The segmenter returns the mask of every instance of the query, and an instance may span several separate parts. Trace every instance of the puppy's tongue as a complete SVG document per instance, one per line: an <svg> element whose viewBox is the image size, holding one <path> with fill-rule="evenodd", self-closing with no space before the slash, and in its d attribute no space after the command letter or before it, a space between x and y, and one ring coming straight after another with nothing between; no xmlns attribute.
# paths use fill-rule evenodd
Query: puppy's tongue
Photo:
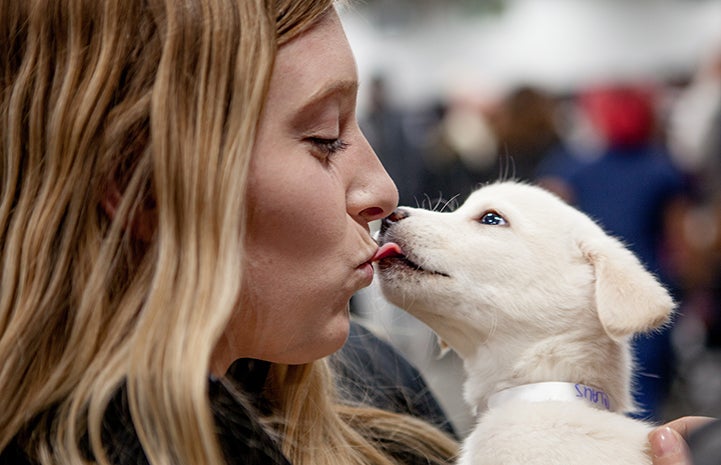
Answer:
<svg viewBox="0 0 721 465"><path fill-rule="evenodd" d="M393 242L389 242L384 244L378 249L376 253L372 259L373 262L378 261L385 258L399 256L403 256L403 252L399 245Z"/></svg>

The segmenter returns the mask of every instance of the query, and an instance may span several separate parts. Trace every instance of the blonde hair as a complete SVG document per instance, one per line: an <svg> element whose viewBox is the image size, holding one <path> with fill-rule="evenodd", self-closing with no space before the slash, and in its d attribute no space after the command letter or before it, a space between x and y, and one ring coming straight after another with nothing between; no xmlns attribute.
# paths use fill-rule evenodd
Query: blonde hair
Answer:
<svg viewBox="0 0 721 465"><path fill-rule="evenodd" d="M107 464L100 435L102 421L109 400L124 382L135 429L151 464L212 464L223 463L207 394L210 355L230 317L240 293L245 189L250 155L277 48L294 37L332 7L332 0L24 0L0 0L0 90L0 266L0 400L0 451L32 421L47 428L44 434L30 434L22 446L41 464L86 462L78 444L86 433L96 461ZM347 426L341 436L333 432L339 425L351 425L360 413L348 415L331 403L331 393L317 387L331 385L323 361L302 367L276 367L278 420L284 451L297 463L386 463L380 448ZM151 238L142 242L131 236L140 211L154 211L158 219ZM304 437L297 425L322 420L331 438ZM122 195L112 220L101 206L114 188ZM331 455L325 460L314 461L322 447Z"/></svg>

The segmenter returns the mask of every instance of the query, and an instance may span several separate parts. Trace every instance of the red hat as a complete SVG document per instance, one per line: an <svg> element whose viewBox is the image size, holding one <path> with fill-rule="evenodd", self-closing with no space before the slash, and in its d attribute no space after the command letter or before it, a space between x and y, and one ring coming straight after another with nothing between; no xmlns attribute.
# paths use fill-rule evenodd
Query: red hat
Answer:
<svg viewBox="0 0 721 465"><path fill-rule="evenodd" d="M611 146L629 146L638 145L647 141L654 129L655 117L653 95L649 89L641 86L620 86L601 87L588 90L582 97L582 104L590 117L593 123Z"/></svg>

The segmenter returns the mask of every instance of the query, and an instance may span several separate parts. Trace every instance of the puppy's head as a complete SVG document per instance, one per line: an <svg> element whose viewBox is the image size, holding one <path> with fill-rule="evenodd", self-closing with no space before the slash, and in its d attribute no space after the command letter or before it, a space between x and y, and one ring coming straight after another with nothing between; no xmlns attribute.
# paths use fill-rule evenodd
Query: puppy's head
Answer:
<svg viewBox="0 0 721 465"><path fill-rule="evenodd" d="M382 291L388 299L424 321L461 355L491 337L521 331L527 337L542 338L582 328L606 334L615 340L623 340L634 333L648 331L664 323L669 317L673 308L672 299L661 285L619 241L609 236L589 218L550 193L537 187L513 182L503 182L486 186L474 192L464 204L454 212L444 213L408 208L401 208L384 221L379 236L380 250L377 263Z"/></svg>

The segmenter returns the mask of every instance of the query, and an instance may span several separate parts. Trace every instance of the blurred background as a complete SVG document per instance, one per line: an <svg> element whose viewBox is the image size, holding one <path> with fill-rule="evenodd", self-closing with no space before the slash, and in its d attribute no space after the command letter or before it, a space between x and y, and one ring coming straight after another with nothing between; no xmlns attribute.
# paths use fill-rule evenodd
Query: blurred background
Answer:
<svg viewBox="0 0 721 465"><path fill-rule="evenodd" d="M679 305L678 317L666 330L634 340L634 352L639 364L637 402L642 406L640 417L662 422L683 415L721 416L721 0L363 0L344 6L340 12L360 70L359 116L364 131L399 188L401 205L453 210L479 184L511 176L548 187L601 223L609 232L621 238L672 291ZM374 285L353 297L353 312L401 350L421 371L462 436L473 423L462 397L463 367L453 353L440 358L436 339L423 324L385 302Z"/></svg>

